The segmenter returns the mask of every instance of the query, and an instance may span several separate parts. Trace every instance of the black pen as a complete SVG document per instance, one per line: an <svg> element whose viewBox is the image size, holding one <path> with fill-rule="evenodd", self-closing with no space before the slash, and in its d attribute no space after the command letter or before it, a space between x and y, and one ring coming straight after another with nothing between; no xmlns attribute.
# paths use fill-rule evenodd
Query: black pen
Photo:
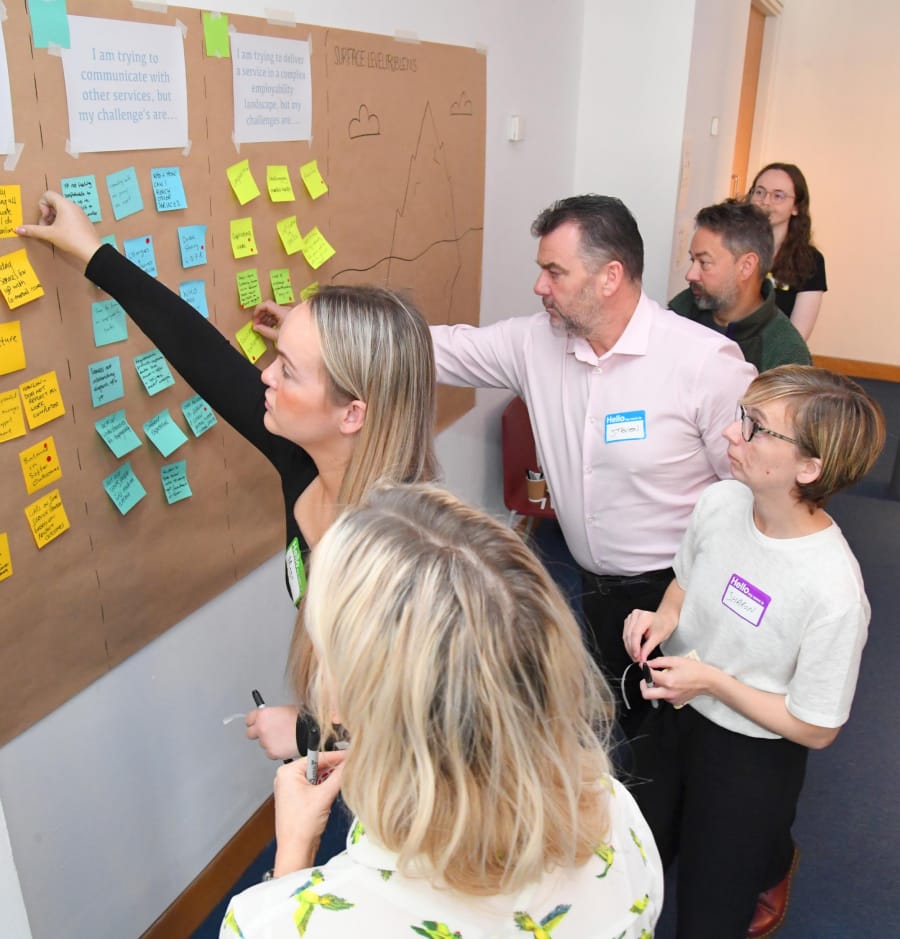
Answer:
<svg viewBox="0 0 900 939"><path fill-rule="evenodd" d="M317 724L311 723L308 733L306 773L306 779L310 784L315 785L318 783L318 769L320 738L320 731Z"/></svg>
<svg viewBox="0 0 900 939"><path fill-rule="evenodd" d="M652 671L646 662L641 666L644 679L648 688L654 687ZM650 699L652 707L656 710L659 706L659 701L656 699Z"/></svg>
<svg viewBox="0 0 900 939"><path fill-rule="evenodd" d="M257 689L253 689L251 693L254 702L257 708L261 708L265 707L265 703L260 693Z"/></svg>

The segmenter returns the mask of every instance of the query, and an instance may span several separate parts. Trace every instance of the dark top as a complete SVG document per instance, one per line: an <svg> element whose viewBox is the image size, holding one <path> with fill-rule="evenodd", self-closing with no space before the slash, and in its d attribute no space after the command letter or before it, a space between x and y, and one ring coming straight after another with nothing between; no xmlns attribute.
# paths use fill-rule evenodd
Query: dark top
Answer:
<svg viewBox="0 0 900 939"><path fill-rule="evenodd" d="M298 538L304 564L308 561L309 548L294 516L294 506L300 495L319 473L309 454L295 443L270 433L263 424L265 409L265 388L258 369L238 352L218 330L183 299L123 256L110 245L102 245L89 261L85 273L92 282L116 299L146 336L152 341L189 385L228 423L270 461L280 476L285 505L286 545Z"/></svg>
<svg viewBox="0 0 900 939"><path fill-rule="evenodd" d="M827 291L827 286L824 257L817 249L812 247L815 259L815 267L812 275L801 285L795 288L772 281L775 287L775 303L787 316L791 316L798 293L809 291Z"/></svg>

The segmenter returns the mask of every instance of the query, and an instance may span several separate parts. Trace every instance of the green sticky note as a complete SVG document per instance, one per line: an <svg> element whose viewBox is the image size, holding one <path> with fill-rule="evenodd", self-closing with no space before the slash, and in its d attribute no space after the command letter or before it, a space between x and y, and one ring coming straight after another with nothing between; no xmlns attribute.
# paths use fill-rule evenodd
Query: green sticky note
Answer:
<svg viewBox="0 0 900 939"><path fill-rule="evenodd" d="M189 498L192 494L187 478L186 469L186 461L182 460L171 464L161 466L161 480L166 500L170 504Z"/></svg>
<svg viewBox="0 0 900 939"><path fill-rule="evenodd" d="M279 304L284 305L294 304L294 293L288 268L270 270L270 281L275 301Z"/></svg>
<svg viewBox="0 0 900 939"><path fill-rule="evenodd" d="M206 55L210 57L225 58L230 58L230 47L227 15L213 12L203 12L202 17Z"/></svg>
<svg viewBox="0 0 900 939"><path fill-rule="evenodd" d="M253 324L251 320L239 329L235 335L241 349L249 360L254 364L267 350L267 346L264 340L253 328Z"/></svg>
<svg viewBox="0 0 900 939"><path fill-rule="evenodd" d="M244 309L251 308L262 302L262 296L258 276L257 269L253 268L236 273L236 279L240 306Z"/></svg>
<svg viewBox="0 0 900 939"><path fill-rule="evenodd" d="M163 457L167 457L179 447L188 441L188 437L174 421L167 408L143 424L144 432Z"/></svg>
<svg viewBox="0 0 900 939"><path fill-rule="evenodd" d="M126 514L142 499L146 496L146 491L132 469L130 462L126 462L111 474L103 480L103 487L122 515Z"/></svg>

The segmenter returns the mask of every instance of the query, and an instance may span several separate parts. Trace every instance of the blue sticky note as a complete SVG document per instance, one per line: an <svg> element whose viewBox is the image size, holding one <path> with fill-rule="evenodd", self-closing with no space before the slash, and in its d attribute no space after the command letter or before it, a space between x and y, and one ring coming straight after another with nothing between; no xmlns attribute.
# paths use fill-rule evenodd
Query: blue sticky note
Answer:
<svg viewBox="0 0 900 939"><path fill-rule="evenodd" d="M95 176L91 174L82 176L61 179L61 191L64 196L79 205L92 223L102 221L98 190Z"/></svg>
<svg viewBox="0 0 900 939"><path fill-rule="evenodd" d="M119 467L111 474L102 481L105 490L122 515L126 514L142 499L146 496L146 491L132 469L129 461Z"/></svg>
<svg viewBox="0 0 900 939"><path fill-rule="evenodd" d="M183 268L188 268L204 264L207 262L205 239L206 235L206 226L202 225L192 225L178 227L178 237Z"/></svg>
<svg viewBox="0 0 900 939"><path fill-rule="evenodd" d="M137 372L148 394L152 396L173 385L174 379L163 355L159 350L155 349L135 357L134 364Z"/></svg>
<svg viewBox="0 0 900 939"><path fill-rule="evenodd" d="M107 416L95 422L95 429L116 457L120 458L142 445L140 440L127 421L124 408Z"/></svg>
<svg viewBox="0 0 900 939"><path fill-rule="evenodd" d="M143 210L143 202L134 167L129 167L106 176L107 186L115 218L117 221Z"/></svg>
<svg viewBox="0 0 900 939"><path fill-rule="evenodd" d="M167 408L143 424L143 429L148 438L165 458L188 441L188 437L173 420Z"/></svg>
<svg viewBox="0 0 900 939"><path fill-rule="evenodd" d="M30 15L33 39L35 48L48 48L51 44L66 49L70 48L70 36L67 12L66 0L32 0L28 5L28 11Z"/></svg>
<svg viewBox="0 0 900 939"><path fill-rule="evenodd" d="M182 460L171 464L161 466L161 479L165 495L168 503L172 504L192 496L186 473L186 461Z"/></svg>
<svg viewBox="0 0 900 939"><path fill-rule="evenodd" d="M180 296L188 303L192 305L201 315L208 319L209 315L205 287L205 282L201 280L182 282L179 286Z"/></svg>
<svg viewBox="0 0 900 939"><path fill-rule="evenodd" d="M107 244L118 250L118 243L115 234L108 234L110 235L102 236L100 240L103 244Z"/></svg>
<svg viewBox="0 0 900 939"><path fill-rule="evenodd" d="M152 277L156 277L158 273L155 258L152 235L146 235L135 238L125 240L123 244L125 256Z"/></svg>
<svg viewBox="0 0 900 939"><path fill-rule="evenodd" d="M182 403L181 410L193 434L198 437L217 423L217 419L212 409L204 399L197 394Z"/></svg>
<svg viewBox="0 0 900 939"><path fill-rule="evenodd" d="M179 166L151 169L151 182L157 211L162 212L188 208Z"/></svg>
<svg viewBox="0 0 900 939"><path fill-rule="evenodd" d="M96 348L128 339L127 323L125 311L115 300L109 299L92 303L92 316L94 341Z"/></svg>
<svg viewBox="0 0 900 939"><path fill-rule="evenodd" d="M91 395L93 407L97 407L108 402L124 397L124 389L120 361L118 355L110 358L93 363L88 366Z"/></svg>

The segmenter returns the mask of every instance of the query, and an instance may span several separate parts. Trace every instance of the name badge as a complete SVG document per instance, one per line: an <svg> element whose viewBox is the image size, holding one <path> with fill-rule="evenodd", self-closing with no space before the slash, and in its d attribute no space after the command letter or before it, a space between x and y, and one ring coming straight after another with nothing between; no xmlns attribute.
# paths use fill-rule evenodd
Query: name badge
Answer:
<svg viewBox="0 0 900 939"><path fill-rule="evenodd" d="M307 584L306 573L298 538L296 536L289 545L285 554L285 565L290 594L295 606L298 606L306 590Z"/></svg>
<svg viewBox="0 0 900 939"><path fill-rule="evenodd" d="M736 574L732 574L722 596L721 603L746 621L758 628L772 599L764 592Z"/></svg>
<svg viewBox="0 0 900 939"><path fill-rule="evenodd" d="M604 442L609 443L645 439L647 435L646 428L646 414L645 410L606 414L604 428Z"/></svg>

